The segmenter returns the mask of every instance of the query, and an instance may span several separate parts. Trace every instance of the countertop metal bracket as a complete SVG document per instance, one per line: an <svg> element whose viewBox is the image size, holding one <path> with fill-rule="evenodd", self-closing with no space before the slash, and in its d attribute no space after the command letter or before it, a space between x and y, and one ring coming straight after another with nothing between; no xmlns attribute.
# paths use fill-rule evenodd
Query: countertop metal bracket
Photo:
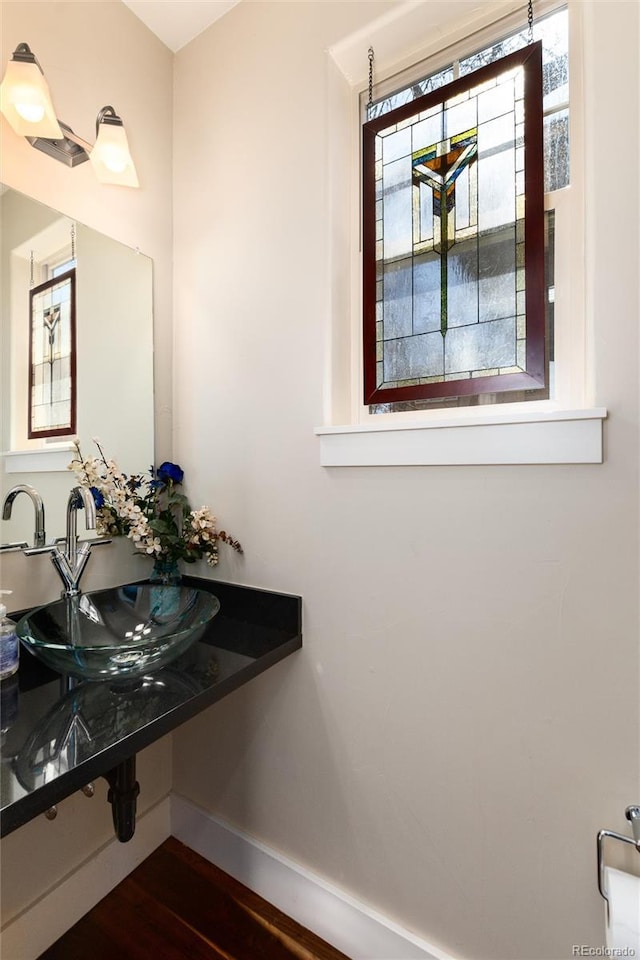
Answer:
<svg viewBox="0 0 640 960"><path fill-rule="evenodd" d="M117 839L121 842L127 842L133 837L135 830L137 798L141 789L136 779L136 758L134 754L103 775L109 784L108 801L112 806L112 817Z"/></svg>

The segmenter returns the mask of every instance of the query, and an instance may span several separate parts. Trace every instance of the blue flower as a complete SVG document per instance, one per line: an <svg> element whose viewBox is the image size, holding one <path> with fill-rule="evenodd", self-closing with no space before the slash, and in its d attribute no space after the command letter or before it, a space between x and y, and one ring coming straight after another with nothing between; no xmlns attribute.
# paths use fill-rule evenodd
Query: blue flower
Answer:
<svg viewBox="0 0 640 960"><path fill-rule="evenodd" d="M95 487L91 487L90 490L94 500L96 508L101 508L105 505L105 500L104 496L100 490Z"/></svg>
<svg viewBox="0 0 640 960"><path fill-rule="evenodd" d="M166 483L171 482L178 484L182 482L184 475L182 468L178 465L168 461L164 461L157 470L157 475L158 479Z"/></svg>

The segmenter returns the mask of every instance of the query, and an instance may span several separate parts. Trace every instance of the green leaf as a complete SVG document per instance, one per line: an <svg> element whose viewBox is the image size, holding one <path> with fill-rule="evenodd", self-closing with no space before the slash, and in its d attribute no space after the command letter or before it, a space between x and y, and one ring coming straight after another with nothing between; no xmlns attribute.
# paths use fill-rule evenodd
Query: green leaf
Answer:
<svg viewBox="0 0 640 960"><path fill-rule="evenodd" d="M170 496L169 496L167 501L170 506L188 506L188 500L186 496L182 494L174 493Z"/></svg>
<svg viewBox="0 0 640 960"><path fill-rule="evenodd" d="M168 535L174 533L174 527L163 520L159 519L154 519L149 521L149 525L154 533Z"/></svg>

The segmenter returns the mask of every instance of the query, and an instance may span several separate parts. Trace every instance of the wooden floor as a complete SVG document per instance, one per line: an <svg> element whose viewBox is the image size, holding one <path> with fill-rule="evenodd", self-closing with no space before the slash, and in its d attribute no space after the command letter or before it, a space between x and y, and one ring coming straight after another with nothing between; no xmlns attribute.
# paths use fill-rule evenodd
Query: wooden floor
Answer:
<svg viewBox="0 0 640 960"><path fill-rule="evenodd" d="M347 960L344 955L289 918L273 906L171 837L60 939L41 955L41 960L184 960Z"/></svg>

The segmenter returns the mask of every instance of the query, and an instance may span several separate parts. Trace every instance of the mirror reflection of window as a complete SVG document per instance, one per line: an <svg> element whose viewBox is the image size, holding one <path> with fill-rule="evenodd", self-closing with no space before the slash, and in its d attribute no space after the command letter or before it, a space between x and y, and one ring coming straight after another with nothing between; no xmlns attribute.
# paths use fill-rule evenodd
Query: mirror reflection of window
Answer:
<svg viewBox="0 0 640 960"><path fill-rule="evenodd" d="M33 288L30 293L30 312L31 318L30 341L29 407L29 438L74 436L76 427L75 330L75 292L76 270L71 269Z"/></svg>

